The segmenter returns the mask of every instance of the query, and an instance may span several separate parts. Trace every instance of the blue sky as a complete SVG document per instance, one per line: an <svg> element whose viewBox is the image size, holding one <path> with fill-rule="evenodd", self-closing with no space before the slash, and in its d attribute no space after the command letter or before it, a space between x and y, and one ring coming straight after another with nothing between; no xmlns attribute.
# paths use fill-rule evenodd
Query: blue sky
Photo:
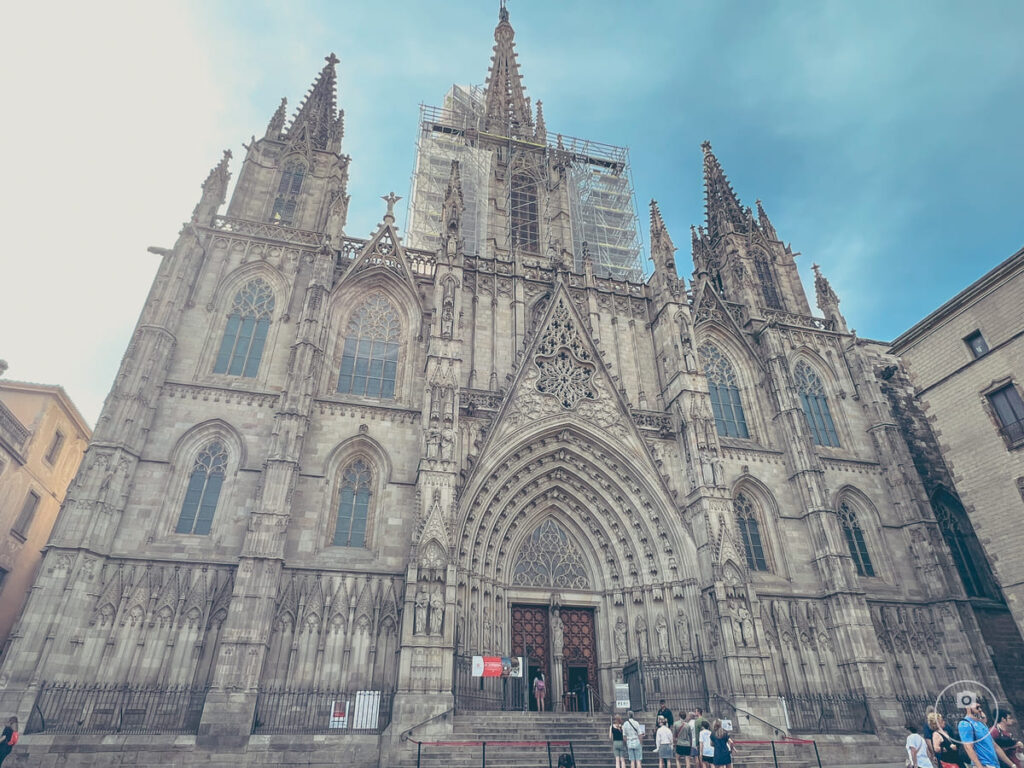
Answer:
<svg viewBox="0 0 1024 768"><path fill-rule="evenodd" d="M1017 2L717 2L508 1L528 96L543 99L548 130L629 147L646 241L646 201L656 197L677 246L680 273L691 274L688 228L703 221L700 142L709 139L744 205L760 198L783 240L792 243L808 288L815 261L832 281L851 327L867 338L893 338L1024 244L1024 140L1024 45L1024 4ZM9 156L3 199L8 223L18 223L0 255L0 281L23 287L0 301L0 353L11 365L8 377L63 384L91 423L98 414L157 266L146 245L169 246L198 198L198 186L226 146L242 158L241 142L260 134L282 95L293 111L331 50L339 55L340 104L347 112L343 151L353 156L348 234L364 237L377 225L389 190L407 197L413 164L419 103L437 104L451 83L483 83L489 62L498 2L135 3L111 2L18 8L0 36L0 84L18 115L0 128Z"/></svg>

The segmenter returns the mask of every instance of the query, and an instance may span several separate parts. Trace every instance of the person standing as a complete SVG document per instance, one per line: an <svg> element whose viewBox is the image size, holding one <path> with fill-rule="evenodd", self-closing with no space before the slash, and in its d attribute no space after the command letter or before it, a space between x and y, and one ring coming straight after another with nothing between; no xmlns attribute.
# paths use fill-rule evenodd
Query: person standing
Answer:
<svg viewBox="0 0 1024 768"><path fill-rule="evenodd" d="M672 728L675 740L675 758L676 768L692 768L691 761L693 735L692 734L692 722L695 716L693 712L688 712L685 718L679 717Z"/></svg>
<svg viewBox="0 0 1024 768"><path fill-rule="evenodd" d="M545 695L546 685L543 672L539 672L533 683L533 691L538 712L545 712Z"/></svg>
<svg viewBox="0 0 1024 768"><path fill-rule="evenodd" d="M631 709L627 714L627 718L623 725L623 733L625 737L627 752L630 763L630 768L641 768L642 756L641 725L634 718L634 714Z"/></svg>
<svg viewBox="0 0 1024 768"><path fill-rule="evenodd" d="M11 752L18 739L18 721L17 717L10 717L0 736L0 765Z"/></svg>
<svg viewBox="0 0 1024 768"><path fill-rule="evenodd" d="M947 731L944 717L939 713L932 711L927 715L929 728L932 733L931 740L932 752L935 756L940 768L961 768L965 756L959 745L951 739Z"/></svg>
<svg viewBox="0 0 1024 768"><path fill-rule="evenodd" d="M976 700L967 708L965 717L961 720L958 726L958 732L960 740L973 768L1000 768L1000 759L1007 764L1012 763L999 746L995 744L984 721L984 716L980 705Z"/></svg>
<svg viewBox="0 0 1024 768"><path fill-rule="evenodd" d="M609 736L612 742L613 754L615 758L615 768L626 768L627 754L623 732L623 724L621 715L615 714L609 730Z"/></svg>
<svg viewBox="0 0 1024 768"><path fill-rule="evenodd" d="M672 711L667 707L666 702L663 698L660 702L659 707L657 712L657 716L666 718L667 724L670 729L673 727L674 720Z"/></svg>
<svg viewBox="0 0 1024 768"><path fill-rule="evenodd" d="M906 727L909 733L905 743L905 747L908 755L908 764L909 768L934 768L928 753L927 745L925 739L919 732L919 727L914 724L908 724Z"/></svg>
<svg viewBox="0 0 1024 768"><path fill-rule="evenodd" d="M698 723L702 728L699 733L698 739L701 751L701 761L705 766L709 766L713 764L714 752L714 747L711 739L712 733L710 726L706 719L702 720L698 718Z"/></svg>
<svg viewBox="0 0 1024 768"><path fill-rule="evenodd" d="M1022 753L1024 753L1024 745L1013 735L1012 730L1016 723L1014 716L1010 711L999 710L995 725L990 729L990 733L996 745L1000 747L1011 762L1014 768L1022 768Z"/></svg>
<svg viewBox="0 0 1024 768"><path fill-rule="evenodd" d="M658 725L655 740L659 761L659 768L672 768L672 760L674 755L673 744L673 735L667 720L664 716L659 716L657 721Z"/></svg>

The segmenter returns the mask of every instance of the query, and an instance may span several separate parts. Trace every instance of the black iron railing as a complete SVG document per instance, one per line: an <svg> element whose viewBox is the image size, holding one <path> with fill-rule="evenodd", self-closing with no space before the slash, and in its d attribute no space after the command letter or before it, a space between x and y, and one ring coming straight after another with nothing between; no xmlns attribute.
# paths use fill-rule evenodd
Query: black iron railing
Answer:
<svg viewBox="0 0 1024 768"><path fill-rule="evenodd" d="M166 733L187 734L197 732L208 688L181 686L133 686L121 684L57 683L42 684L25 731L27 733L46 733L97 734L115 733L134 734Z"/></svg>
<svg viewBox="0 0 1024 768"><path fill-rule="evenodd" d="M521 711L529 708L530 701L527 695L526 678L476 677L472 675L472 656L456 656L454 662L454 682L453 691L456 712L491 711Z"/></svg>
<svg viewBox="0 0 1024 768"><path fill-rule="evenodd" d="M373 690L351 691L327 691L311 689L261 689L258 693L252 732L256 734L294 733L299 734L379 734L390 724L393 692Z"/></svg>
<svg viewBox="0 0 1024 768"><path fill-rule="evenodd" d="M874 727L866 697L854 694L827 694L787 693L782 695L786 706L791 732L828 734L835 733L874 733Z"/></svg>
<svg viewBox="0 0 1024 768"><path fill-rule="evenodd" d="M702 661L666 661L645 659L630 661L623 669L624 681L629 685L631 706L636 711L647 710L652 711L658 709L658 704L663 698L671 711L684 713L699 707L705 710L709 709L709 696Z"/></svg>

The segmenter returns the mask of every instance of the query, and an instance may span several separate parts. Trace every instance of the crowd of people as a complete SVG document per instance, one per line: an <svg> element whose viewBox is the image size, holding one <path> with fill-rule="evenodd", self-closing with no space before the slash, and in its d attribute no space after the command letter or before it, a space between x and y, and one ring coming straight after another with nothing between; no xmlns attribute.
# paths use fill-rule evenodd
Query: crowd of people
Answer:
<svg viewBox="0 0 1024 768"><path fill-rule="evenodd" d="M907 768L1024 768L1024 745L1014 734L1016 720L1011 712L999 710L995 716L995 723L989 725L986 713L978 702L974 701L965 711L964 717L955 725L948 723L942 714L929 707L923 725L907 724L909 734L906 740Z"/></svg>
<svg viewBox="0 0 1024 768"><path fill-rule="evenodd" d="M728 766L732 764L733 740L720 719L709 720L700 707L677 719L662 699L657 715L657 728L654 738L654 749L658 758L660 768L703 768L707 766ZM615 715L609 729L609 735L615 760L615 768L641 768L643 753L643 743L646 732L645 727L636 721L633 711L628 711L625 719L620 715Z"/></svg>

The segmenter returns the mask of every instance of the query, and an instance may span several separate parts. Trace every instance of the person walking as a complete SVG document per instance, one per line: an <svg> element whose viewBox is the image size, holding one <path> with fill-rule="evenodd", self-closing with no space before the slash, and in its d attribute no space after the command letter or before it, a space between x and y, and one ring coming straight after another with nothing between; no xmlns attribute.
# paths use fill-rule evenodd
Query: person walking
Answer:
<svg viewBox="0 0 1024 768"><path fill-rule="evenodd" d="M642 740L641 742L642 730L640 725L634 718L634 712L630 709L627 713L627 718L623 725L623 733L625 737L627 752L630 764L630 768L641 768L642 760Z"/></svg>
<svg viewBox="0 0 1024 768"><path fill-rule="evenodd" d="M1017 723L1013 715L1010 711L999 710L995 725L990 729L990 733L996 745L1000 747L1011 762L1014 768L1022 768L1022 756L1024 756L1024 745L1013 735L1012 730Z"/></svg>
<svg viewBox="0 0 1024 768"><path fill-rule="evenodd" d="M659 761L659 768L672 768L672 760L674 756L673 741L674 741L672 731L665 716L658 716L658 726L655 739L655 743Z"/></svg>
<svg viewBox="0 0 1024 768"><path fill-rule="evenodd" d="M0 736L0 765L11 752L18 739L18 721L17 717L10 717Z"/></svg>
<svg viewBox="0 0 1024 768"><path fill-rule="evenodd" d="M727 766L732 764L732 756L733 742L729 733L723 728L721 720L716 719L712 727L710 740L713 748L713 752L712 761L714 766Z"/></svg>
<svg viewBox="0 0 1024 768"><path fill-rule="evenodd" d="M946 727L945 719L940 713L933 711L927 715L929 729L932 733L931 740L932 752L935 756L940 768L961 768L965 756L959 745L951 739Z"/></svg>
<svg viewBox="0 0 1024 768"><path fill-rule="evenodd" d="M678 718L672 728L675 740L675 758L676 768L692 768L691 761L693 734L692 736L692 723L695 716L693 712L688 712L685 717Z"/></svg>
<svg viewBox="0 0 1024 768"><path fill-rule="evenodd" d="M1012 764L1001 748L994 741L984 721L984 714L979 703L975 700L966 710L966 715L960 722L958 726L958 735L969 760L969 765L975 768L999 768L1001 760L1008 765Z"/></svg>
<svg viewBox="0 0 1024 768"><path fill-rule="evenodd" d="M907 764L908 768L934 768L928 753L927 745L925 739L919 732L919 727L915 724L907 724L906 728L909 733L905 743L908 759Z"/></svg>
<svg viewBox="0 0 1024 768"><path fill-rule="evenodd" d="M546 685L543 672L539 672L533 683L533 691L538 712L545 712L545 695Z"/></svg>
<svg viewBox="0 0 1024 768"><path fill-rule="evenodd" d="M615 714L609 730L609 737L612 743L613 754L615 758L615 768L626 768L627 754L623 732L623 723L621 715Z"/></svg>
<svg viewBox="0 0 1024 768"><path fill-rule="evenodd" d="M712 733L710 726L706 719L701 720L698 712L698 725L702 727L698 736L701 752L701 760L704 765L709 766L713 764L714 751L714 747L711 739Z"/></svg>

